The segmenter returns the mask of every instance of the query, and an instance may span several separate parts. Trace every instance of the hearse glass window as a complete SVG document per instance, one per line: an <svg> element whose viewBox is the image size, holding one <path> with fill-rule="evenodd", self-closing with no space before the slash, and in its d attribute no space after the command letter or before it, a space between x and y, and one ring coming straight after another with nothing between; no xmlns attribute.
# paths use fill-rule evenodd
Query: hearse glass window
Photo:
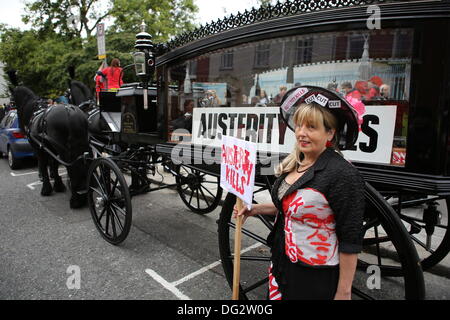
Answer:
<svg viewBox="0 0 450 320"><path fill-rule="evenodd" d="M269 144L277 145L278 151L288 153L294 144L293 133L285 129L279 116L278 106L286 91L295 86L314 85L334 90L354 104L363 120L358 141L352 150L345 151L344 155L352 161L401 166L405 165L409 102L409 94L413 29L396 29L366 30L301 35L257 41L207 53L169 68L170 87L169 98L169 140L174 142L181 141L204 144L211 143L217 145L223 133L257 141L259 150L273 150ZM242 135L242 130L250 127L258 132L251 137ZM180 135L178 129L183 129L185 133ZM246 108L252 108L251 115Z"/></svg>

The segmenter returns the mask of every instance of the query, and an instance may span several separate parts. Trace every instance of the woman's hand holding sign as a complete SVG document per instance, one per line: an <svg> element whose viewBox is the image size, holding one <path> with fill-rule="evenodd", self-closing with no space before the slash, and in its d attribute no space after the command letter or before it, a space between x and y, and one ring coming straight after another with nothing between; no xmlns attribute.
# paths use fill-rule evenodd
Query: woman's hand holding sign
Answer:
<svg viewBox="0 0 450 320"><path fill-rule="evenodd" d="M245 205L241 210L238 210L237 205L234 206L233 211L233 215L236 220L239 216L243 216L243 220L242 223L244 223L248 217L258 215L276 215L277 211L276 206L272 203L264 203L262 204L253 204L250 211Z"/></svg>
<svg viewBox="0 0 450 320"><path fill-rule="evenodd" d="M237 205L235 205L233 209L233 217L236 219L241 216L243 216L242 224L244 224L246 220L249 216L257 215L255 205L253 205L251 210L247 210L249 209L245 206L240 210L239 211Z"/></svg>

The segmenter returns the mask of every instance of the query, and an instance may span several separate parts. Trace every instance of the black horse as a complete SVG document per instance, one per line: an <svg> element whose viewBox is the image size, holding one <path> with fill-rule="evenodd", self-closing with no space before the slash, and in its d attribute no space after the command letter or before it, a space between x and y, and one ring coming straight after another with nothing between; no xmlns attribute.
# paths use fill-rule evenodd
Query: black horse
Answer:
<svg viewBox="0 0 450 320"><path fill-rule="evenodd" d="M93 100L93 96L91 90L83 83L77 80L71 80L70 83L69 102L74 105L80 106L86 103L94 103Z"/></svg>
<svg viewBox="0 0 450 320"><path fill-rule="evenodd" d="M47 106L28 88L20 86L13 89L13 96L16 104L20 127L27 135L31 145L35 151L38 159L39 170L42 176L43 184L40 195L49 196L53 191L60 192L65 191L65 187L58 173L58 162L41 147L44 146L66 163L72 163L67 168L72 193L70 203L70 208L79 208L85 205L87 201L85 192L86 187L87 165L81 157L85 152L89 152L88 131L88 122L86 114L77 106L60 104ZM50 168L51 175L54 179L54 186L51 185L48 169Z"/></svg>
<svg viewBox="0 0 450 320"><path fill-rule="evenodd" d="M109 127L106 121L101 117L100 110L96 104L93 97L91 90L83 83L79 81L75 80L71 80L70 84L69 97L69 102L74 105L77 105L88 117L88 125L89 133L95 137L99 139L103 138L103 131L108 131Z"/></svg>

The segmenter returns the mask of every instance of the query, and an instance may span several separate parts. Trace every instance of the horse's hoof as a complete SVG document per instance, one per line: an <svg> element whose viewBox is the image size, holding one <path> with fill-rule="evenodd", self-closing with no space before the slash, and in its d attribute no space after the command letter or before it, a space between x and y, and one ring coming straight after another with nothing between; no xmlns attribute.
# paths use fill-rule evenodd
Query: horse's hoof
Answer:
<svg viewBox="0 0 450 320"><path fill-rule="evenodd" d="M70 200L70 208L73 209L78 209L86 206L87 204L87 197L85 196L81 196L77 195L76 197L72 196Z"/></svg>
<svg viewBox="0 0 450 320"><path fill-rule="evenodd" d="M41 191L41 195L44 196L50 196L53 190L51 184L49 183L44 183L42 188Z"/></svg>
<svg viewBox="0 0 450 320"><path fill-rule="evenodd" d="M56 180L53 186L54 191L59 193L61 192L65 192L66 190L66 188L64 184L61 180Z"/></svg>

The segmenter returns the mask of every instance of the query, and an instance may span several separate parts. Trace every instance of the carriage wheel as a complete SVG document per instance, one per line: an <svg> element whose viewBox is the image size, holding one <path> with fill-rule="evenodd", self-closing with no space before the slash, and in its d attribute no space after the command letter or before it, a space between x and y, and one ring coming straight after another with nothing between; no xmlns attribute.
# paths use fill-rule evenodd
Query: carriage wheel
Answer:
<svg viewBox="0 0 450 320"><path fill-rule="evenodd" d="M450 197L426 196L415 196L405 199L403 194L402 198L390 199L390 196L385 196L397 212L415 245L424 271L434 266L447 256L450 250L450 231L448 227L450 203ZM394 275L401 275L401 270L398 270ZM388 239L386 238L381 238L380 244Z"/></svg>
<svg viewBox="0 0 450 320"><path fill-rule="evenodd" d="M220 178L206 174L196 169L191 168L184 165L179 165L175 167L176 176L177 190L182 200L191 211L200 214L206 214L212 212L218 205L222 197L222 189L220 186Z"/></svg>
<svg viewBox="0 0 450 320"><path fill-rule="evenodd" d="M88 190L88 200L89 206L94 223L103 238L110 243L115 245L119 244L125 240L130 230L132 219L132 212L131 199L128 187L124 177L117 165L111 159L105 158L96 158L89 167L88 174L89 183Z"/></svg>
<svg viewBox="0 0 450 320"><path fill-rule="evenodd" d="M390 246L387 251L377 250L376 245L365 240L363 251L359 256L358 266L353 288L353 295L365 299L395 299L399 298L414 299L424 299L424 280L417 253L406 230L392 208L377 191L370 186L366 184L365 194L366 206L364 227L366 231L365 237L373 238L371 232L372 226L377 225L385 231L390 237ZM270 258L270 252L266 242L267 236L273 226L272 222L267 217L259 216L247 220L243 228L243 248L247 248L248 253L241 253L241 277L240 299L267 299L267 290L268 270ZM234 195L228 194L225 200L218 223L219 241L219 246L222 264L228 283L232 288L233 278L233 256L230 248L234 248L234 221L231 221L232 212L236 199ZM368 280L371 274L367 274L368 266L378 265L381 272L381 289L368 289ZM403 269L404 273L401 278L389 278L389 271L393 269ZM392 262L389 258L395 254L399 263ZM265 201L271 198L267 196Z"/></svg>

